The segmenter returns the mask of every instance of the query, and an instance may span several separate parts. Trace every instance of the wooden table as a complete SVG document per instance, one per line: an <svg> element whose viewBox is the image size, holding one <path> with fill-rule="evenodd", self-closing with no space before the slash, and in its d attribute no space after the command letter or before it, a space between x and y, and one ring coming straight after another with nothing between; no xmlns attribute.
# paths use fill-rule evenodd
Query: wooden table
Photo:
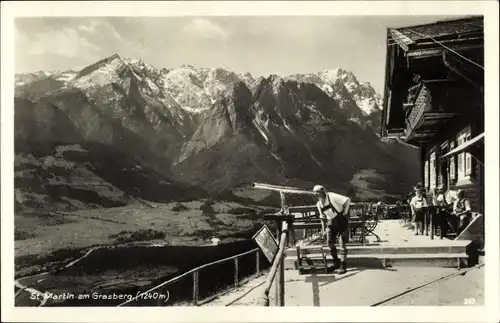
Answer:
<svg viewBox="0 0 500 323"><path fill-rule="evenodd" d="M425 213L424 214L424 231L426 236L429 236L429 228L430 230L430 237L433 241L435 232L437 225L437 219L438 207L436 206L428 206L423 208Z"/></svg>

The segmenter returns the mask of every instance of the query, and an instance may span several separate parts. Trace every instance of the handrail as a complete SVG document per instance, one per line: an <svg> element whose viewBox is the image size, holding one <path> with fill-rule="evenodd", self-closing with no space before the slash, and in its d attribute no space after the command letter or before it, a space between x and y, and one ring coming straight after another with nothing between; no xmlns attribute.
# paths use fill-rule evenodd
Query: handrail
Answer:
<svg viewBox="0 0 500 323"><path fill-rule="evenodd" d="M148 294L157 289L176 282L190 274L195 274L194 280L198 279L197 275L198 271L207 267L239 258L246 255L257 252L257 259L259 256L259 248L254 248L254 249L232 256L222 259L205 264L192 269L180 275L170 279L146 291L139 294L133 298L122 303L117 306L119 307L125 305L140 298ZM197 291L194 291L194 294L197 294ZM195 298L195 304L197 301ZM257 262L258 264L258 259Z"/></svg>
<svg viewBox="0 0 500 323"><path fill-rule="evenodd" d="M288 234L288 224L285 222L283 222L283 227L280 239L279 248L268 276L265 287L264 294L258 301L259 305L265 306L269 306L269 292L271 288L277 273L281 266L283 265L282 262ZM279 295L283 299L284 295Z"/></svg>

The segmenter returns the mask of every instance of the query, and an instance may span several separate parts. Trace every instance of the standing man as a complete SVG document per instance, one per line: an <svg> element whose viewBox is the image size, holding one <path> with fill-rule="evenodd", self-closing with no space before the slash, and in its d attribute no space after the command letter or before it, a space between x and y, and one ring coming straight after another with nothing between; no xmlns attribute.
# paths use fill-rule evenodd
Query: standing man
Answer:
<svg viewBox="0 0 500 323"><path fill-rule="evenodd" d="M334 269L339 269L337 273L342 274L346 273L346 261L347 251L346 244L348 224L348 214L350 203L350 198L331 192L326 192L325 188L320 185L316 185L313 189L314 194L318 199L317 206L320 216L323 235L326 235L328 245L334 261ZM340 255L340 260L337 255L336 242L338 236L339 238L341 246Z"/></svg>

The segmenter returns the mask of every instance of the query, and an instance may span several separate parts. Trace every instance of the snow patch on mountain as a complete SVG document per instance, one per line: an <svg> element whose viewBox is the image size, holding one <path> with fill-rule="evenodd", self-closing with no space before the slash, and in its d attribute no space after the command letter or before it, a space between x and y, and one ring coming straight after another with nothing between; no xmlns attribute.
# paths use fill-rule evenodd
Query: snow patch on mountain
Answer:
<svg viewBox="0 0 500 323"><path fill-rule="evenodd" d="M322 72L306 74L294 74L287 77L286 79L293 80L298 82L311 83L316 85L326 93L337 100L344 100L341 96L338 95L332 87L339 80L341 81L352 97L363 114L363 115L367 116L381 109L382 103L382 99L380 95L376 93L369 83L365 82L360 82L352 72L339 68L323 70Z"/></svg>
<svg viewBox="0 0 500 323"><path fill-rule="evenodd" d="M71 70L70 71L66 71L61 73L56 74L55 79L62 82L67 83L73 80L76 76L78 72L79 71L75 71Z"/></svg>
<svg viewBox="0 0 500 323"><path fill-rule="evenodd" d="M266 142L267 143L269 142L269 138L268 137L262 128L262 126L259 121L258 119L254 120L253 119L253 123L256 128L262 136Z"/></svg>
<svg viewBox="0 0 500 323"><path fill-rule="evenodd" d="M208 108L198 108L198 109L187 106L182 106L182 109L188 112L196 114L202 113L210 109Z"/></svg>
<svg viewBox="0 0 500 323"><path fill-rule="evenodd" d="M119 56L115 56L102 63L97 63L95 69L91 70L88 74L80 76L73 79L69 85L77 88L84 89L91 87L103 86L104 85L120 81L120 76L118 70L125 64ZM79 74L83 73L85 69L79 72Z"/></svg>
<svg viewBox="0 0 500 323"><path fill-rule="evenodd" d="M333 89L331 85L329 84L323 84L321 87L322 90L330 96L334 96L335 94Z"/></svg>

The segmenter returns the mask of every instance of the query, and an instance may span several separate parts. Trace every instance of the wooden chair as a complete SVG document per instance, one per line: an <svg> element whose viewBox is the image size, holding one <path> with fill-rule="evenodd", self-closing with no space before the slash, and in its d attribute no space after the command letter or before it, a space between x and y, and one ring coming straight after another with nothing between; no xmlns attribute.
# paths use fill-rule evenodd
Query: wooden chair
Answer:
<svg viewBox="0 0 500 323"><path fill-rule="evenodd" d="M364 246L365 242L365 236L366 232L365 223L365 217L367 213L367 207L370 207L365 203L352 203L349 209L349 218L348 231L347 242L350 242L354 237L360 228L360 236L359 240Z"/></svg>
<svg viewBox="0 0 500 323"><path fill-rule="evenodd" d="M378 224L381 218L384 211L384 207L382 205L376 204L375 203L375 207L373 207L369 208L369 212L365 214L364 218L365 224L365 231L366 229L365 235L372 235L376 237L378 243L382 240L380 238L376 233L375 235L374 231Z"/></svg>

